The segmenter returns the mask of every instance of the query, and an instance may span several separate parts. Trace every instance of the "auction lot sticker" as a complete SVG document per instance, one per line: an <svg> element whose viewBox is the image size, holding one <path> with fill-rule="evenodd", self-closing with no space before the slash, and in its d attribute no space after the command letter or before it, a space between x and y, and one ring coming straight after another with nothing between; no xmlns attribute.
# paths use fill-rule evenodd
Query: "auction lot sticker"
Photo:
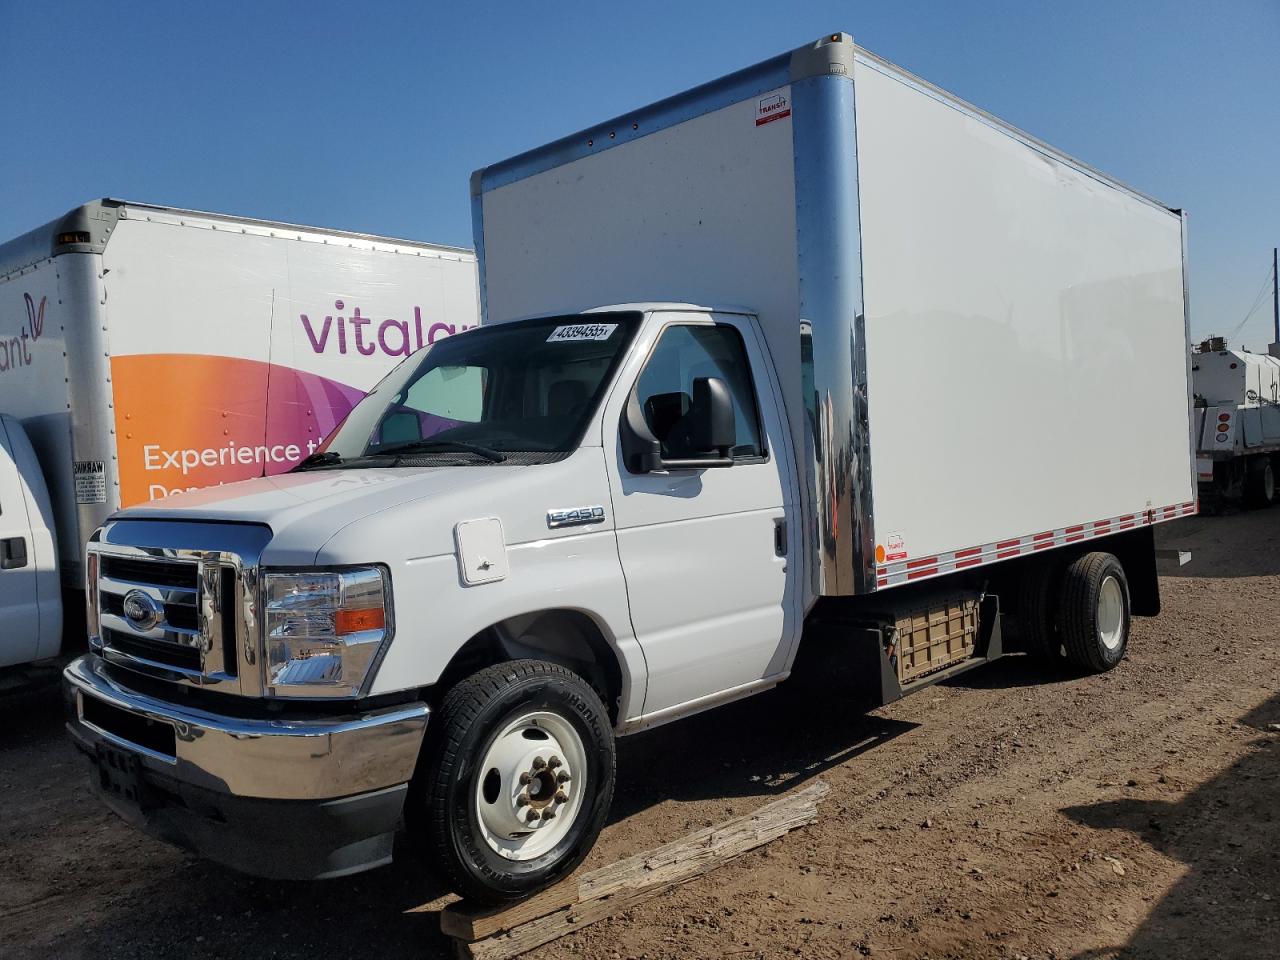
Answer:
<svg viewBox="0 0 1280 960"><path fill-rule="evenodd" d="M549 335L546 342L595 341L603 341L609 339L618 324L578 324L574 325L559 326Z"/></svg>

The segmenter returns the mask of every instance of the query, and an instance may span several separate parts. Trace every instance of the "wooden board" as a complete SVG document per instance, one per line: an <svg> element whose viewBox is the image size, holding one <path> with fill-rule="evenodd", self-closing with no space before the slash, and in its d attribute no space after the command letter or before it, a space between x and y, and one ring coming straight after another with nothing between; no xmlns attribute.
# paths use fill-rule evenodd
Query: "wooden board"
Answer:
<svg viewBox="0 0 1280 960"><path fill-rule="evenodd" d="M524 901L491 908L469 908L462 902L456 902L445 907L440 913L441 929L448 936L468 942L475 941L512 928L577 902L579 898L579 883L571 878Z"/></svg>
<svg viewBox="0 0 1280 960"><path fill-rule="evenodd" d="M769 803L752 814L699 830L681 839L590 872L510 907L470 910L464 903L450 904L441 913L442 931L460 942L460 955L483 960L498 960L516 956L591 923L627 909L708 872L757 847L816 820L818 803L830 792L827 783L818 781L802 790Z"/></svg>

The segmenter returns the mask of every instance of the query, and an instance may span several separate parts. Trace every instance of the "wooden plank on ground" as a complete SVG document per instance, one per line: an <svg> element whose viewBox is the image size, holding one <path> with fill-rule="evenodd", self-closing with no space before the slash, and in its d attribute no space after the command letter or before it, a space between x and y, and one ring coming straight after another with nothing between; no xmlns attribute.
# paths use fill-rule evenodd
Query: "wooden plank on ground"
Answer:
<svg viewBox="0 0 1280 960"><path fill-rule="evenodd" d="M469 908L463 903L459 902L446 906L440 914L442 932L453 938L469 942L478 940L517 926L575 903L579 900L579 884L571 878L522 902L489 908Z"/></svg>
<svg viewBox="0 0 1280 960"><path fill-rule="evenodd" d="M441 912L442 931L460 941L460 954L479 960L506 960L594 922L627 909L708 872L757 847L816 820L818 803L830 792L827 783L818 781L802 790L769 803L752 814L694 832L684 838L582 875L575 884L571 880L523 902L507 908L471 911L463 904L451 904Z"/></svg>

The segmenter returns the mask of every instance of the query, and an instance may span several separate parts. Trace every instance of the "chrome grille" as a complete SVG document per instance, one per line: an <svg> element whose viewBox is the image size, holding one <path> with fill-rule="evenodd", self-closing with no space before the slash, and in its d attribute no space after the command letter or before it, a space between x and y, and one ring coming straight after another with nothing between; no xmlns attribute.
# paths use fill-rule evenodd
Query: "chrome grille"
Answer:
<svg viewBox="0 0 1280 960"><path fill-rule="evenodd" d="M102 633L104 649L131 657L135 659L185 671L192 674L200 674L202 670L201 651L197 648L175 644L142 636L104 626Z"/></svg>
<svg viewBox="0 0 1280 960"><path fill-rule="evenodd" d="M222 586L221 566L196 560L114 555L106 552L100 554L98 589L102 648L134 663L175 670L205 679L218 680L235 676L235 660L227 664L223 649ZM151 612L154 622L132 618L127 607L131 604Z"/></svg>
<svg viewBox="0 0 1280 960"><path fill-rule="evenodd" d="M258 526L115 520L102 528L89 545L89 570L97 573L91 589L91 647L110 663L174 682L213 687L233 693L260 695L261 687L257 632L257 561L271 533Z"/></svg>

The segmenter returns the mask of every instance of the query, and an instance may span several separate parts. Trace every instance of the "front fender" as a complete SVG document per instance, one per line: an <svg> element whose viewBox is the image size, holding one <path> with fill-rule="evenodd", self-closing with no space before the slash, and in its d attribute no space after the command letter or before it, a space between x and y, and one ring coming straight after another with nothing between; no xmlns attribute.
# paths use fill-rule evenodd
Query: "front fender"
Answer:
<svg viewBox="0 0 1280 960"><path fill-rule="evenodd" d="M509 619L553 609L578 611L596 623L617 658L622 680L619 716L627 720L643 705L646 677L643 655L631 630L625 585L612 529L605 529L568 537L559 537L507 547L509 573L503 580L471 586L463 585L454 553L403 562L391 570L397 632L370 689L372 695L434 685L458 651L473 637L493 625Z"/></svg>

